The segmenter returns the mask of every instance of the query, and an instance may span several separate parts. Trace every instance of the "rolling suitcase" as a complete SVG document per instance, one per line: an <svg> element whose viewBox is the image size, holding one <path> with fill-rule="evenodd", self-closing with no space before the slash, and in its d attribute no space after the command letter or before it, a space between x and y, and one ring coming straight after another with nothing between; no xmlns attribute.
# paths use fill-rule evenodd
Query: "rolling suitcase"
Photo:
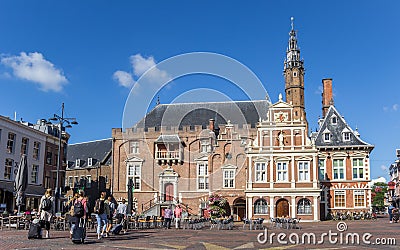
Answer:
<svg viewBox="0 0 400 250"><path fill-rule="evenodd" d="M28 235L28 239L41 239L42 237L42 232L41 225L38 223L31 223L29 228Z"/></svg>
<svg viewBox="0 0 400 250"><path fill-rule="evenodd" d="M72 231L72 242L76 244L83 244L84 242L86 231L85 233L84 223L82 223L80 222L79 224L75 225Z"/></svg>
<svg viewBox="0 0 400 250"><path fill-rule="evenodd" d="M111 229L111 233L115 235L119 234L123 228L123 225L122 224L118 224L116 225Z"/></svg>

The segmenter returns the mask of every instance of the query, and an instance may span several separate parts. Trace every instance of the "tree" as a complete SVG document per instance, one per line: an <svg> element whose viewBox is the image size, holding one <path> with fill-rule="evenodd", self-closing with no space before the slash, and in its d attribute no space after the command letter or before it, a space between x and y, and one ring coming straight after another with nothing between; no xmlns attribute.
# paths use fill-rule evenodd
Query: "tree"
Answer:
<svg viewBox="0 0 400 250"><path fill-rule="evenodd" d="M208 200L208 207L207 209L212 218L218 218L224 216L226 212L225 207L227 200L219 195L217 194L211 194Z"/></svg>
<svg viewBox="0 0 400 250"><path fill-rule="evenodd" d="M388 185L386 183L380 182L376 182L372 187L372 191L371 195L372 199L372 206L378 210L379 211L384 210L385 206L385 196L387 193L388 189Z"/></svg>

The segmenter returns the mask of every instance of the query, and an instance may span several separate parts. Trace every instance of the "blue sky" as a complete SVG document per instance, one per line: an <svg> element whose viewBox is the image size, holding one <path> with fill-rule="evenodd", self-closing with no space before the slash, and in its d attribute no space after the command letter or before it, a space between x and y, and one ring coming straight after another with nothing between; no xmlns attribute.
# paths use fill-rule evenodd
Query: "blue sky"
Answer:
<svg viewBox="0 0 400 250"><path fill-rule="evenodd" d="M333 78L335 105L353 129L358 128L363 140L375 145L371 158L372 177L386 176L387 168L395 159L395 149L400 147L400 128L399 103L400 84L398 74L400 51L397 47L400 40L399 1L217 1L97 1L17 1L0 1L0 87L1 91L0 115L12 117L16 111L18 118L33 122L40 118L48 118L61 110L61 103L65 102L67 115L78 119L80 125L70 130L72 143L111 137L111 128L122 126L122 113L131 87L148 66L183 53L206 51L219 53L233 58L244 64L259 77L273 102L277 102L279 93L284 93L283 65L290 27L290 17L294 16L302 56L305 62L305 93L307 116L311 129L317 129L317 120L321 113L321 79ZM235 88L227 86L223 80L210 76L193 75L178 79L158 94L162 103L170 103L183 92L195 88L212 88L229 93L230 97L239 100L244 99ZM163 78L161 69L158 76Z"/></svg>

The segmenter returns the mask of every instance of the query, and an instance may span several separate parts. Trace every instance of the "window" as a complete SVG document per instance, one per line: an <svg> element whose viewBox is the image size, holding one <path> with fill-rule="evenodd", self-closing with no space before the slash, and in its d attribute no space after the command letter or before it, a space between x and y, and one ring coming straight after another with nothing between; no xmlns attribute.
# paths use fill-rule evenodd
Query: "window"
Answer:
<svg viewBox="0 0 400 250"><path fill-rule="evenodd" d="M9 180L11 180L12 174L13 162L14 164L13 159L6 158L5 161L4 178L4 179Z"/></svg>
<svg viewBox="0 0 400 250"><path fill-rule="evenodd" d="M141 184L140 186L141 178L141 166L139 163L135 163L135 164L128 165L128 180L131 179L133 180L134 189L136 190L140 190ZM128 185L128 182L127 183Z"/></svg>
<svg viewBox="0 0 400 250"><path fill-rule="evenodd" d="M345 178L344 171L345 171L344 164L344 160L342 159L334 159L333 162L333 179L336 180L341 180Z"/></svg>
<svg viewBox="0 0 400 250"><path fill-rule="evenodd" d="M15 140L16 136L15 134L10 132L11 133L8 133L7 149L8 154L9 153L13 153L14 152Z"/></svg>
<svg viewBox="0 0 400 250"><path fill-rule="evenodd" d="M210 141L209 139L202 139L200 142L200 153L210 153L212 150L211 146Z"/></svg>
<svg viewBox="0 0 400 250"><path fill-rule="evenodd" d="M319 180L324 180L325 178L326 169L325 164L325 159L319 159L318 162L318 176Z"/></svg>
<svg viewBox="0 0 400 250"><path fill-rule="evenodd" d="M235 186L235 170L231 169L227 169L223 171L224 181L223 179L224 184L224 188L234 188Z"/></svg>
<svg viewBox="0 0 400 250"><path fill-rule="evenodd" d="M80 177L76 176L74 178L74 186L79 185L79 178Z"/></svg>
<svg viewBox="0 0 400 250"><path fill-rule="evenodd" d="M293 72L293 77L297 77L297 72L295 72L297 71Z"/></svg>
<svg viewBox="0 0 400 250"><path fill-rule="evenodd" d="M352 162L353 164L352 171L353 169L353 179L364 179L364 172L363 159L361 158L354 158Z"/></svg>
<svg viewBox="0 0 400 250"><path fill-rule="evenodd" d="M326 192L325 191L321 191L320 196L321 203L322 201L326 201Z"/></svg>
<svg viewBox="0 0 400 250"><path fill-rule="evenodd" d="M86 186L87 188L91 188L91 184L92 180L91 175L87 175L86 178Z"/></svg>
<svg viewBox="0 0 400 250"><path fill-rule="evenodd" d="M68 179L68 185L69 187L73 187L74 186L73 177L74 176L69 176Z"/></svg>
<svg viewBox="0 0 400 250"><path fill-rule="evenodd" d="M337 208L342 208L346 207L345 198L346 194L345 196L345 191L343 190L336 190L338 191L334 191L334 207Z"/></svg>
<svg viewBox="0 0 400 250"><path fill-rule="evenodd" d="M45 183L45 188L50 188L50 176L46 176L44 177Z"/></svg>
<svg viewBox="0 0 400 250"><path fill-rule="evenodd" d="M343 141L350 141L350 132L344 132L343 135Z"/></svg>
<svg viewBox="0 0 400 250"><path fill-rule="evenodd" d="M309 181L309 162L298 162L298 180L301 181Z"/></svg>
<svg viewBox="0 0 400 250"><path fill-rule="evenodd" d="M312 210L311 201L309 199L305 198L301 199L300 199L297 205L297 214L312 214Z"/></svg>
<svg viewBox="0 0 400 250"><path fill-rule="evenodd" d="M46 163L49 165L53 164L52 163L52 159L53 155L52 157L52 152L50 152L50 148L48 148L46 154Z"/></svg>
<svg viewBox="0 0 400 250"><path fill-rule="evenodd" d="M258 182L265 182L266 180L266 163L256 163L255 166L255 181Z"/></svg>
<svg viewBox="0 0 400 250"><path fill-rule="evenodd" d="M33 159L38 160L39 160L40 150L40 142L35 141L34 143L33 152Z"/></svg>
<svg viewBox="0 0 400 250"><path fill-rule="evenodd" d="M21 155L23 154L27 155L28 153L29 139L24 137L23 137L21 141Z"/></svg>
<svg viewBox="0 0 400 250"><path fill-rule="evenodd" d="M357 207L365 207L365 191L363 190L354 190L354 206Z"/></svg>
<svg viewBox="0 0 400 250"><path fill-rule="evenodd" d="M80 167L80 159L76 159L75 163L75 167Z"/></svg>
<svg viewBox="0 0 400 250"><path fill-rule="evenodd" d="M331 138L331 134L328 132L323 134L324 138L324 142L330 142Z"/></svg>
<svg viewBox="0 0 400 250"><path fill-rule="evenodd" d="M108 183L109 181L109 179L107 175L105 177L105 183Z"/></svg>
<svg viewBox="0 0 400 250"><path fill-rule="evenodd" d="M285 162L278 162L277 165L277 181L288 181L288 176L287 163Z"/></svg>
<svg viewBox="0 0 400 250"><path fill-rule="evenodd" d="M197 174L198 184L198 190L207 190L209 189L208 174L208 163L206 162L202 163L198 163L197 169L198 168Z"/></svg>
<svg viewBox="0 0 400 250"><path fill-rule="evenodd" d="M268 214L268 206L267 202L263 199L258 199L254 204L254 214Z"/></svg>
<svg viewBox="0 0 400 250"><path fill-rule="evenodd" d="M337 124L337 117L336 116L332 116L332 124L335 125Z"/></svg>
<svg viewBox="0 0 400 250"><path fill-rule="evenodd" d="M133 154L138 154L139 152L139 142L137 141L130 141L130 153Z"/></svg>
<svg viewBox="0 0 400 250"><path fill-rule="evenodd" d="M93 164L93 158L88 158L88 165L90 168Z"/></svg>
<svg viewBox="0 0 400 250"><path fill-rule="evenodd" d="M31 183L38 183L38 177L39 165L32 164L34 165L32 165L31 178Z"/></svg>

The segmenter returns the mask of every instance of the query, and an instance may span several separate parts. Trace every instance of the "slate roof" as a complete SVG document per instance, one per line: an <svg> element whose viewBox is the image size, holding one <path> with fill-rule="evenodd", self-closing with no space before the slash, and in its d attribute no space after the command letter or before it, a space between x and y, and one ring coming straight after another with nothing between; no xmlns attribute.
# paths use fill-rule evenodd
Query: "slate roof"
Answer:
<svg viewBox="0 0 400 250"><path fill-rule="evenodd" d="M244 124L250 124L255 126L259 120L259 118L266 119L268 108L270 104L267 100L258 100L256 101L214 102L188 103L162 104L158 105L145 116L136 126L144 128L165 126L176 127L195 125L201 125L205 128L209 123L209 119L215 119L215 124L227 124L229 119L232 124L237 124L241 126Z"/></svg>
<svg viewBox="0 0 400 250"><path fill-rule="evenodd" d="M111 164L111 159L112 143L112 139L104 139L100 140L88 142L73 144L68 145L67 154L68 168L71 169L75 168L76 159L80 159L80 165L79 169L84 168L88 168L88 158L93 158L92 167L96 167L100 165L100 164L107 165Z"/></svg>
<svg viewBox="0 0 400 250"><path fill-rule="evenodd" d="M181 141L178 135L160 135L156 141L158 143L177 143L181 142Z"/></svg>
<svg viewBox="0 0 400 250"><path fill-rule="evenodd" d="M361 147L368 148L372 149L374 146L364 141L359 137L359 133L357 131L353 131L349 125L346 122L342 116L337 110L334 106L330 106L323 120L317 133L312 133L311 137L315 140L315 145L319 148L329 147L333 148L342 147ZM350 132L350 141L344 141L343 139L343 132ZM331 134L330 141L326 142L324 140L324 133L328 133L327 132ZM336 117L336 124L333 124L333 117Z"/></svg>

